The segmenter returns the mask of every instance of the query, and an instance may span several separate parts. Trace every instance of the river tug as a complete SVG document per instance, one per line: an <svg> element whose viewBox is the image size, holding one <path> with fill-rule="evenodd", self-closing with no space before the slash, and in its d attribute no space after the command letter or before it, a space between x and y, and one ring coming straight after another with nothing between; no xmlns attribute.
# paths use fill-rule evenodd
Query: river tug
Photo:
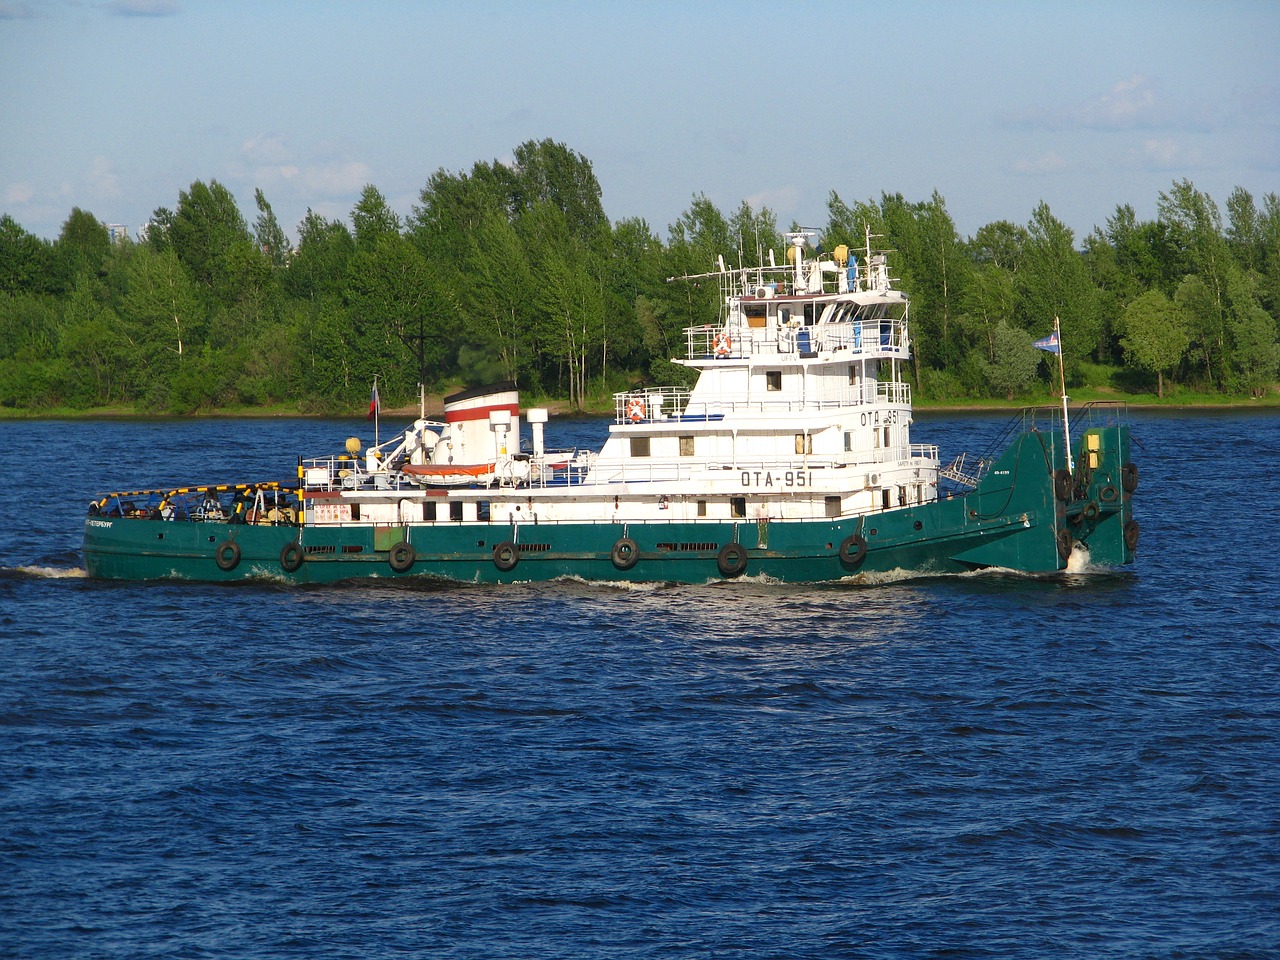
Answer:
<svg viewBox="0 0 1280 960"><path fill-rule="evenodd" d="M352 437L343 453L298 461L296 476L268 482L221 484L106 494L91 502L83 533L87 574L106 579L224 581L256 578L312 585L350 579L423 576L470 582L542 581L556 578L697 583L748 576L790 582L821 582L899 570L938 574L996 568L1039 573L1063 570L1086 555L1091 567L1132 563L1140 531L1130 503L1138 482L1122 405L1089 405L1074 412L1075 442L1062 409L1025 411L994 450L940 464L937 446L911 442L912 392L903 375L911 347L907 297L893 286L885 255L867 250L860 259L841 246L828 255L809 254L809 232L789 233L788 264L708 273L722 288L722 313L718 323L686 329L686 356L675 361L699 372L693 389L649 388L618 394L607 440L599 451L548 449L546 409L520 410L518 392L509 382L448 396L441 422L421 416L391 440L365 449Z"/></svg>

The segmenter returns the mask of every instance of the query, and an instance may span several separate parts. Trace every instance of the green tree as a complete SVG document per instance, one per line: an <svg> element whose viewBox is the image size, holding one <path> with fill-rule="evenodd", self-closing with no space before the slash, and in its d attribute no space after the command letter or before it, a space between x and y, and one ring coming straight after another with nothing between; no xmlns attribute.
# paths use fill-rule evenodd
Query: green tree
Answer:
<svg viewBox="0 0 1280 960"><path fill-rule="evenodd" d="M1254 293L1252 276L1237 270L1228 278L1228 306L1230 345L1229 359L1236 386L1256 398L1264 397L1267 387L1274 381L1280 361L1280 347L1277 343L1276 321L1262 307Z"/></svg>
<svg viewBox="0 0 1280 960"><path fill-rule="evenodd" d="M83 272L96 276L103 268L110 246L109 236L106 227L91 214L76 207L63 224L58 240L54 243L53 255L60 288L69 292L76 284L77 279Z"/></svg>
<svg viewBox="0 0 1280 960"><path fill-rule="evenodd" d="M396 232L382 235L373 248L359 248L349 263L345 298L352 321L351 341L358 355L350 363L357 380L366 390L376 374L388 403L404 402L416 395L415 380L419 375L428 384L438 378L446 351L445 327L451 314L441 308L429 265L409 240Z"/></svg>
<svg viewBox="0 0 1280 960"><path fill-rule="evenodd" d="M255 199L259 214L255 223L255 238L259 247L268 258L274 267L283 268L288 264L292 251L291 245L261 188L256 188Z"/></svg>
<svg viewBox="0 0 1280 960"><path fill-rule="evenodd" d="M353 209L351 215L354 231L355 243L358 248L372 249L386 236L400 236L402 223L399 216L391 210L385 198L373 184L367 184L363 189L359 200Z"/></svg>
<svg viewBox="0 0 1280 960"><path fill-rule="evenodd" d="M200 181L193 182L188 190L180 193L178 206L167 234L180 260L198 283L210 288L223 277L227 253L237 244L252 244L252 237L230 191L216 180L211 180L207 185Z"/></svg>
<svg viewBox="0 0 1280 960"><path fill-rule="evenodd" d="M160 408L166 405L170 386L174 376L193 346L203 343L206 319L193 283L172 248L157 252L141 246L125 267L125 288L118 307L121 324L120 334L130 345L128 369L132 384L128 387L130 398L145 397Z"/></svg>
<svg viewBox="0 0 1280 960"><path fill-rule="evenodd" d="M1191 320L1184 309L1157 290L1150 290L1133 301L1125 310L1122 319L1123 335L1120 341L1130 362L1157 375L1157 397L1164 397L1164 373L1173 370L1181 363L1189 345Z"/></svg>
<svg viewBox="0 0 1280 960"><path fill-rule="evenodd" d="M548 138L540 141L527 141L514 148L514 190L511 207L515 217L519 218L541 204L551 204L562 212L570 235L583 244L599 243L608 233L609 224L601 202L602 191L589 160L566 146Z"/></svg>
<svg viewBox="0 0 1280 960"><path fill-rule="evenodd" d="M1035 333L1047 332L1055 316L1060 318L1063 335L1063 357L1068 369L1092 353L1105 354L1104 326L1098 293L1081 255L1075 250L1073 232L1053 216L1047 204L1040 203L1028 227L1028 238L1023 266L1015 280L1019 326Z"/></svg>
<svg viewBox="0 0 1280 960"><path fill-rule="evenodd" d="M1185 261L1185 273L1195 275L1204 286L1209 302L1198 302L1193 310L1196 320L1193 338L1198 341L1205 360L1206 376L1210 385L1223 383L1226 376L1228 330L1226 296L1231 259L1222 230L1221 216L1216 205L1208 195L1197 190L1189 180L1174 182L1169 192L1160 193L1158 203L1159 217L1168 229L1173 244Z"/></svg>
<svg viewBox="0 0 1280 960"><path fill-rule="evenodd" d="M523 242L506 216L495 210L488 213L470 235L462 266L469 281L460 288L459 295L467 322L459 353L459 364L466 379L480 382L492 379L487 374L490 362L485 356L498 357L502 379L533 386L537 375L533 362L534 346L531 340L530 292L535 289Z"/></svg>
<svg viewBox="0 0 1280 960"><path fill-rule="evenodd" d="M55 285L51 271L52 249L45 241L27 231L9 215L0 216L0 291L14 294L49 292Z"/></svg>
<svg viewBox="0 0 1280 960"><path fill-rule="evenodd" d="M349 261L355 250L355 241L347 227L339 221L330 221L308 209L298 231L299 241L297 252L290 261L285 282L286 289L292 297L314 301L327 296L340 296L345 288Z"/></svg>
<svg viewBox="0 0 1280 960"><path fill-rule="evenodd" d="M995 324L991 334L992 358L981 363L990 387L1008 400L1013 400L1016 394L1029 388L1036 380L1041 356L1033 344L1032 336L1026 331L1002 320Z"/></svg>
<svg viewBox="0 0 1280 960"><path fill-rule="evenodd" d="M64 400L76 406L101 406L126 399L126 377L131 366L127 343L120 335L120 321L110 306L102 301L96 283L86 275L82 274L66 306L63 326L59 333L58 355L65 363Z"/></svg>

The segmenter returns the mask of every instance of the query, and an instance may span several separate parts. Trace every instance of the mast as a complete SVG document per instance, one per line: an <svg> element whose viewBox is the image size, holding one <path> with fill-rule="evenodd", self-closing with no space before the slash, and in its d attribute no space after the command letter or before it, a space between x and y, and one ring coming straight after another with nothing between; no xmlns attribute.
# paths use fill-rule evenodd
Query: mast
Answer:
<svg viewBox="0 0 1280 960"><path fill-rule="evenodd" d="M1068 398L1065 386L1065 376L1063 354L1063 349L1059 317L1055 314L1055 321L1054 334L1058 348L1057 353L1059 362L1061 393L1063 416L1065 449L1068 472L1074 474L1074 466L1071 452L1068 407Z"/></svg>

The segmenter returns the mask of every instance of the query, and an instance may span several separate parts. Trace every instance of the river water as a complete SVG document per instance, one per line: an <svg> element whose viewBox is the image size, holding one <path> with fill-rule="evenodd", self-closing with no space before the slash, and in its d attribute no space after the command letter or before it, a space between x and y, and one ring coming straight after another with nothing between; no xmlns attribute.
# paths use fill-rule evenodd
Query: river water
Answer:
<svg viewBox="0 0 1280 960"><path fill-rule="evenodd" d="M92 582L83 577L78 550L85 503L105 490L290 476L298 454L329 453L368 423L328 420L0 422L0 956L8 958L375 958L774 958L1280 957L1280 585L1273 539L1280 528L1280 415L1228 412L1133 414L1142 543L1132 568L1041 577L988 574L793 587L748 580L699 586L365 584L323 589ZM913 440L981 453L1005 417L918 415ZM599 421L553 421L554 444L598 442Z"/></svg>

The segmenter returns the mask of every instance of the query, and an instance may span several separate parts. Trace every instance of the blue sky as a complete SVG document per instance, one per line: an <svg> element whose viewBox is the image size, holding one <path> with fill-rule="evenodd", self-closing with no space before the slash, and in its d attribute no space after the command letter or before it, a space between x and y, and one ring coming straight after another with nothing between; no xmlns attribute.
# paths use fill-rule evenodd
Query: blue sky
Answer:
<svg viewBox="0 0 1280 960"><path fill-rule="evenodd" d="M522 141L551 137L592 161L609 218L643 217L661 236L701 192L728 214L743 200L773 208L782 224L824 225L830 190L848 202L900 191L911 202L940 192L962 236L1001 218L1025 224L1041 200L1081 238L1128 202L1144 220L1154 218L1159 193L1185 177L1224 207L1232 188L1280 194L1280 1L1070 2L754 2L395 2L387 0L0 0L0 209L37 234L53 238L74 206L135 229L196 180L218 179L234 193L248 222L256 217L254 187L261 187L291 237L307 208L346 220L365 183L375 184L398 213L408 215L432 172L468 170L476 160L502 160Z"/></svg>

